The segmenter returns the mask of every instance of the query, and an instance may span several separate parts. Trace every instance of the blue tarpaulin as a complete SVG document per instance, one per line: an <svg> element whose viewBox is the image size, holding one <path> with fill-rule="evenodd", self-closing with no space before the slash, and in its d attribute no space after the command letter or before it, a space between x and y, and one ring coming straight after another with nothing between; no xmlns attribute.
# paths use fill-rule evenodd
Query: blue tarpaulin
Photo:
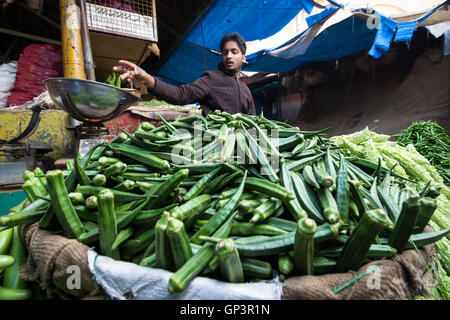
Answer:
<svg viewBox="0 0 450 320"><path fill-rule="evenodd" d="M295 54L295 52L287 57L282 56L296 49L301 49L301 43L289 47L277 54L277 56L269 54L257 54L247 59L250 64L246 69L247 71L270 72L288 72L309 63L317 61L324 61L336 59L364 50L371 46L376 35L376 29L372 30L368 30L364 21L356 17L352 17L341 22L327 29L327 31L320 34L311 42L303 54Z"/></svg>
<svg viewBox="0 0 450 320"><path fill-rule="evenodd" d="M244 1L240 0L219 0L214 2L194 28L185 37L184 41L199 45L203 45L207 48L218 50L219 46L220 40L225 33L233 31L237 31L243 36L246 41L250 41L268 37L279 31L300 12L304 8L311 12L312 8L312 4L307 0L300 1L296 0L248 0Z"/></svg>
<svg viewBox="0 0 450 320"><path fill-rule="evenodd" d="M157 75L166 79L181 83L191 82L197 79L205 70L216 69L221 60L218 55L209 51L208 48L220 52L220 40L228 32L239 32L247 42L266 38L278 32L296 16L303 9L311 12L313 6L310 0L248 0L244 1L238 0L216 0L188 33L165 64L160 69Z"/></svg>
<svg viewBox="0 0 450 320"><path fill-rule="evenodd" d="M227 32L239 32L246 41L262 40L276 34L303 10L310 14L314 6L310 0L295 1L291 0L249 0L245 1L231 0L216 0L180 43L171 56L158 71L157 76L167 82L179 84L195 81L206 70L215 70L222 59L216 52L220 51L220 40ZM377 21L377 27L371 27L366 20L353 15L335 24L316 34L322 23L331 17L339 10L343 10L342 6L333 1L320 14L310 15L306 20L308 28L282 45L275 48L266 48L247 56L248 65L245 71L268 72L289 72L312 62L338 59L365 50L374 57L378 58L388 51L392 43L398 41L410 41L418 23L423 21L442 5L450 2L447 0L417 20L404 22L397 22L375 11L369 11ZM360 8L360 12L367 12L367 8Z"/></svg>

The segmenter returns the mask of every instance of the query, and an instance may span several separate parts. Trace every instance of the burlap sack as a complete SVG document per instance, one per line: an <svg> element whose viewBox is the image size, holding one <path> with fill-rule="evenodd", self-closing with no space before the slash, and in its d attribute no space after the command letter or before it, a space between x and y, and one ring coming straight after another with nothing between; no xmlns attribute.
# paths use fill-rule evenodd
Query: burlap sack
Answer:
<svg viewBox="0 0 450 320"><path fill-rule="evenodd" d="M407 250L389 259L384 259L369 263L361 267L357 272L339 273L314 276L291 277L284 282L283 293L283 299L290 300L296 299L327 300L398 300L413 299L417 296L431 297L428 287L437 285L437 267L434 262L437 258L434 249L434 243L419 249L421 256L414 250ZM426 268L433 263L434 271Z"/></svg>
<svg viewBox="0 0 450 320"><path fill-rule="evenodd" d="M39 228L38 223L30 225L25 225L19 226L19 233L22 240L28 251L28 255L26 263L21 267L20 274L25 280L37 282L47 295L48 298L73 299L107 299L108 297L92 278L87 263L86 255L89 248L76 240L64 237ZM81 276L79 285L72 280L76 272Z"/></svg>
<svg viewBox="0 0 450 320"><path fill-rule="evenodd" d="M347 273L329 274L317 276L296 276L285 280L281 300L302 300L306 299L321 300L397 300L412 299L417 296L431 297L427 287L437 284L437 267L434 262L437 258L434 249L434 243L419 249L420 254L415 250L408 250L389 259L384 259L364 265L357 272L351 271ZM21 269L21 274L24 279L37 282L49 297L57 296L63 299L110 299L105 291L97 284L89 270L87 256L88 247L75 240L66 238L38 228L38 223L19 227L19 233L28 250L28 259ZM73 271L74 266L78 267L81 275L80 289L73 288L69 285ZM429 268L431 264L435 269Z"/></svg>

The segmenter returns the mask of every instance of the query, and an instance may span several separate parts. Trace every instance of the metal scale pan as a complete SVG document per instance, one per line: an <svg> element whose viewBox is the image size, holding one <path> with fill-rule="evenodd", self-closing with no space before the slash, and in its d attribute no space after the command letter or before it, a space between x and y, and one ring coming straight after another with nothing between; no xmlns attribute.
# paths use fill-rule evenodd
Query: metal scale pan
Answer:
<svg viewBox="0 0 450 320"><path fill-rule="evenodd" d="M68 113L71 117L84 123L95 122L95 123L108 121L117 116L131 106L141 101L141 99L127 91L111 85L89 80L70 78L51 78L43 80L53 102L60 108Z"/></svg>
<svg viewBox="0 0 450 320"><path fill-rule="evenodd" d="M102 123L112 119L120 114L131 106L136 104L142 100L129 92L120 88L107 84L89 80L70 78L50 78L43 81L53 102L60 108L68 113L72 118L81 122L81 124L73 128L68 128L75 130L76 148L82 157L92 146L106 141L105 137L108 133L108 129Z"/></svg>

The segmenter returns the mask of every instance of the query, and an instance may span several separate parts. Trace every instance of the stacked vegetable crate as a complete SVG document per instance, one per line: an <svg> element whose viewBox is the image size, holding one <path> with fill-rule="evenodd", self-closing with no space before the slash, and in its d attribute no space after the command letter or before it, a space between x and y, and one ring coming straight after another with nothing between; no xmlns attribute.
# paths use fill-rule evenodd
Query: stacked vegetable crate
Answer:
<svg viewBox="0 0 450 320"><path fill-rule="evenodd" d="M67 236L95 248L102 254L117 260L131 261L142 266L160 268L173 272L168 285L170 293L181 292L195 276L207 276L234 283L270 279L277 274L282 279L295 275L313 275L356 270L366 262L391 257L399 252L433 243L449 233L450 229L424 233L424 229L434 212L440 187L427 185L417 193L406 186L411 180L378 163L345 156L335 144L324 136L326 129L314 132L301 130L285 123L255 116L216 111L204 117L196 114L169 122L162 118L164 125L157 128L145 121L132 133L124 131L111 142L97 145L82 158L75 156L74 164L68 163L67 170L24 172L25 188L30 204L0 219L2 228L38 222L41 228L62 232Z"/></svg>

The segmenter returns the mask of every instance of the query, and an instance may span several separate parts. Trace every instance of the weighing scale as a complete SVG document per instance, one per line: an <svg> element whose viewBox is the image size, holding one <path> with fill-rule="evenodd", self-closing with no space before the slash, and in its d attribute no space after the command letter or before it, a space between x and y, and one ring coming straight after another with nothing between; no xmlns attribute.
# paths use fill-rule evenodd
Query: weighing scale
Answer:
<svg viewBox="0 0 450 320"><path fill-rule="evenodd" d="M141 102L140 98L125 90L114 86L103 83L90 80L71 78L50 78L43 81L46 87L52 100L58 107L66 112L74 119L81 123L67 128L74 131L75 141L75 147L81 156L85 155L92 147L100 143L108 141L109 129L102 123L114 118L131 106Z"/></svg>

